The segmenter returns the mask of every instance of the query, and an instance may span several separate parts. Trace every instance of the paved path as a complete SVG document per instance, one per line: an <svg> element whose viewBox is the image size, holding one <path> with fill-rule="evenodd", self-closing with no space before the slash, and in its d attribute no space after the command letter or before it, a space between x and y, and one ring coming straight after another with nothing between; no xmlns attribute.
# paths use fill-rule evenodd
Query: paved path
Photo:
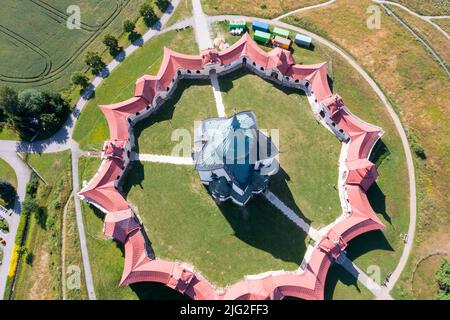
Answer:
<svg viewBox="0 0 450 320"><path fill-rule="evenodd" d="M14 206L14 213L10 216L5 216L9 225L9 232L6 234L0 233L2 237L6 240L7 244L3 249L4 255L2 264L0 267L0 300L3 300L9 270L11 266L10 263L13 252L15 239L20 219L20 206L25 197L26 191L26 186L29 180L31 172L29 168L17 155L14 151L0 152L0 157L4 160L14 169L17 180L17 196Z"/></svg>
<svg viewBox="0 0 450 320"><path fill-rule="evenodd" d="M154 162L157 163L164 163L180 165L194 165L194 162L192 158L188 157L180 157L161 155L149 154L145 154L139 153L141 154L132 153L131 158L132 161Z"/></svg>
<svg viewBox="0 0 450 320"><path fill-rule="evenodd" d="M216 103L217 112L219 117L226 117L225 109L222 97L219 83L217 75L215 71L214 71L210 73L210 78Z"/></svg>
<svg viewBox="0 0 450 320"><path fill-rule="evenodd" d="M269 191L266 191L264 194L267 200L283 213L286 217L292 221L299 227L315 241L319 241L322 237L317 230L316 230L301 218L292 210L283 203L276 195Z"/></svg>
<svg viewBox="0 0 450 320"><path fill-rule="evenodd" d="M338 46L327 40L313 33L301 28L290 25L280 21L263 19L257 18L259 20L284 28L293 30L309 36L319 43L326 46L337 53L357 71L375 92L385 107L393 121L396 129L400 137L405 155L407 164L409 183L409 194L410 220L408 230L408 239L405 245L400 259L388 283L389 290L392 289L399 278L406 264L412 248L415 234L417 210L416 205L416 197L415 172L412 155L406 134L403 128L400 120L385 95L376 83L367 73L351 56ZM254 17L230 15L224 15L222 16L213 16L208 18L210 22L238 19L248 21L252 21Z"/></svg>
<svg viewBox="0 0 450 320"><path fill-rule="evenodd" d="M351 274L369 290L373 293L378 300L394 300L389 294L389 290L387 288L383 287L376 283L373 279L368 276L361 270L350 260L346 256L342 256L338 259L340 259L340 265Z"/></svg>

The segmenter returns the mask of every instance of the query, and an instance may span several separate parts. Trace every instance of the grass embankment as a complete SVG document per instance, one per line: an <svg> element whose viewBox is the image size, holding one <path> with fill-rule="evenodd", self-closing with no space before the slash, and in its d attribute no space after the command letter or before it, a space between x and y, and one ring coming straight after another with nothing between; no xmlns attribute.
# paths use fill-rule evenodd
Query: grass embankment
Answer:
<svg viewBox="0 0 450 320"><path fill-rule="evenodd" d="M62 299L61 266L61 231L64 206L70 195L72 187L71 170L71 156L69 151L59 153L38 155L34 154L28 155L27 161L43 178L47 182L39 181L36 196L40 214L34 213L29 217L25 245L28 253L32 252L32 262L26 262L22 259L15 287L14 299Z"/></svg>
<svg viewBox="0 0 450 320"><path fill-rule="evenodd" d="M172 15L169 19L166 24L166 27L168 27L186 19L192 16L192 1L188 0L180 0L180 2L178 6Z"/></svg>
<svg viewBox="0 0 450 320"><path fill-rule="evenodd" d="M80 116L75 128L74 135L74 139L80 143L80 147L85 150L92 149L100 150L104 141L108 138L109 132L106 120L97 105L115 103L127 99L133 96L135 81L141 76L145 74L156 74L159 69L163 56L163 47L165 46L180 52L191 54L199 52L197 46L194 40L194 34L192 28L178 32L174 31L168 32L154 38L126 59L109 76L96 91L95 98L89 101Z"/></svg>
<svg viewBox="0 0 450 320"><path fill-rule="evenodd" d="M177 166L166 164L154 164L134 162L126 179L124 189L128 194L128 198L138 209L148 233L154 253L161 258L184 261L193 265L207 278L218 286L224 286L234 283L245 275L280 269L295 270L302 260L306 247L306 234L262 197L250 200L244 209L229 202L217 205L199 179L198 174L191 166Z"/></svg>
<svg viewBox="0 0 450 320"><path fill-rule="evenodd" d="M418 221L414 249L404 272L393 294L396 298L414 298L411 282L413 267L417 261L435 249L435 243L446 243L450 241L449 219L448 210L450 199L447 195L450 188L450 180L441 178L448 175L450 157L449 132L447 113L449 97L449 80L438 64L433 60L425 49L397 22L383 12L381 17L382 25L380 30L370 30L366 28L367 6L373 4L369 1L339 1L325 8L315 10L287 19L289 23L298 24L331 40L347 50L374 78L389 98L406 129L413 151L420 151L420 146L425 150L426 160L415 156L416 181L418 202ZM386 225L393 229L392 238L385 232L388 243L397 253L394 257L375 250L362 255L360 259L382 266L382 270L391 271L396 264L403 244L394 245L393 240L399 241L400 234L405 232L409 221L409 209L406 205L398 212L400 227L389 205L390 197L399 199L405 197L406 183L391 196L385 190L406 181L397 174L404 171L393 166L391 175L382 172L377 184L386 197L386 212L392 221ZM390 146L389 162L384 161L383 166L390 162L395 154ZM372 237L368 235L354 240L355 245L363 240ZM351 110L354 111L354 105L343 95ZM336 80L337 92L342 93L339 87L343 82ZM361 114L364 119L370 121L371 119ZM363 267L357 259L356 263Z"/></svg>
<svg viewBox="0 0 450 320"><path fill-rule="evenodd" d="M395 0L392 2L396 2L403 5L413 11L421 15L450 15L450 7L447 0L430 0L426 1L418 0Z"/></svg>
<svg viewBox="0 0 450 320"><path fill-rule="evenodd" d="M290 11L297 9L325 2L328 0L283 0L279 1L271 0L264 1L254 0L246 0L248 1L240 0L227 1L213 0L203 0L201 1L204 12L208 15L214 15L231 14L253 16L267 18L274 18Z"/></svg>
<svg viewBox="0 0 450 320"><path fill-rule="evenodd" d="M446 64L448 66L450 63L450 41L443 34L430 24L418 18L399 8L392 5L386 6L416 33L416 34L430 46L431 46Z"/></svg>

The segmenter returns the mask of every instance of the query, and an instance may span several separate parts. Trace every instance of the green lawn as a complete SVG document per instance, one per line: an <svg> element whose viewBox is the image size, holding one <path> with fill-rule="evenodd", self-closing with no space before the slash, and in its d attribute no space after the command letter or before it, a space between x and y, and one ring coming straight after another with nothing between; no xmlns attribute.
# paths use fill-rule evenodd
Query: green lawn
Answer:
<svg viewBox="0 0 450 320"><path fill-rule="evenodd" d="M259 128L269 130L278 129L280 137L279 145L281 170L271 181L270 189L289 207L306 220L311 222L314 227L319 227L330 223L340 215L341 211L338 193L336 187L338 176L338 170L337 163L340 151L340 143L330 132L316 122L306 97L299 92L280 87L244 70L240 70L220 78L219 81L227 114L231 115L235 111L252 110L257 118Z"/></svg>
<svg viewBox="0 0 450 320"><path fill-rule="evenodd" d="M7 181L16 188L17 188L17 179L15 173L13 169L7 162L0 158L0 179Z"/></svg>
<svg viewBox="0 0 450 320"><path fill-rule="evenodd" d="M194 34L192 29L188 29L180 32L172 31L156 37L148 42L119 65L101 85L96 91L95 96L87 105L82 112L76 124L73 138L80 143L80 147L85 150L92 149L101 149L104 140L108 138L109 132L106 120L98 107L99 104L106 104L115 103L129 98L133 96L134 86L136 80L141 76L145 74L156 74L159 69L163 55L163 47L166 46L174 50L189 54L198 53L197 45L194 40Z"/></svg>
<svg viewBox="0 0 450 320"><path fill-rule="evenodd" d="M245 275L280 269L295 270L301 262L306 248L306 234L262 197L253 198L244 209L229 202L219 205L214 202L207 190L201 183L197 173L192 166L177 166L166 164L154 164L134 162L125 181L124 190L128 191L128 199L137 207L142 218L156 256L167 259L184 261L193 265L208 279L217 285L222 286L234 283Z"/></svg>
<svg viewBox="0 0 450 320"><path fill-rule="evenodd" d="M61 299L62 295L61 268L61 231L63 210L72 189L71 162L71 155L69 151L59 153L39 155L35 154L29 155L28 162L43 176L47 183L39 182L36 198L42 211L42 218L38 219L34 215L30 216L25 244L26 249L33 254L32 264L21 263L21 267L18 276L14 293L14 299ZM77 240L72 238L67 241Z"/></svg>
<svg viewBox="0 0 450 320"><path fill-rule="evenodd" d="M327 277L325 287L325 291L324 295L326 300L370 300L374 298L373 294L365 287L359 282L348 272L339 265L333 264L330 268Z"/></svg>
<svg viewBox="0 0 450 320"><path fill-rule="evenodd" d="M136 146L140 153L145 153L160 154L167 155L171 154L172 150L181 140L172 141L171 136L174 130L179 129L185 129L189 130L192 138L190 143L193 143L193 137L194 121L199 121L208 118L217 117L217 112L211 84L209 80L186 80L181 81L171 99L163 105L157 113L137 123L134 130L137 142Z"/></svg>

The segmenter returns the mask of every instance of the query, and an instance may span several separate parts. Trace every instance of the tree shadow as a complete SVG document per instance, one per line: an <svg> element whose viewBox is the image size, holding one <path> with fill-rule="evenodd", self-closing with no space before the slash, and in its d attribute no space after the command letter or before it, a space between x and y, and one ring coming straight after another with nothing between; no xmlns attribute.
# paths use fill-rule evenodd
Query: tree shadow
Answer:
<svg viewBox="0 0 450 320"><path fill-rule="evenodd" d="M244 206L239 206L230 201L228 201L216 204L234 231L235 236L249 245L271 254L274 258L293 263L300 264L306 251L306 243L305 245L306 234L296 225L286 217L262 195L256 195Z"/></svg>
<svg viewBox="0 0 450 320"><path fill-rule="evenodd" d="M325 300L333 300L333 295L337 286L338 282L342 282L345 286L354 286L357 291L361 292L357 279L347 271L341 266L335 263L330 266L328 271L325 285L324 296Z"/></svg>
<svg viewBox="0 0 450 320"><path fill-rule="evenodd" d="M166 121L170 121L173 117L175 110L176 106L179 102L182 97L184 91L188 89L192 86L210 86L211 84L209 80L205 79L197 80L187 79L183 79L179 81L175 90L164 103L160 106L158 110L144 119L140 120L133 128L135 137L135 145L134 150L139 153L139 138L142 133L146 128L150 127L155 124Z"/></svg>

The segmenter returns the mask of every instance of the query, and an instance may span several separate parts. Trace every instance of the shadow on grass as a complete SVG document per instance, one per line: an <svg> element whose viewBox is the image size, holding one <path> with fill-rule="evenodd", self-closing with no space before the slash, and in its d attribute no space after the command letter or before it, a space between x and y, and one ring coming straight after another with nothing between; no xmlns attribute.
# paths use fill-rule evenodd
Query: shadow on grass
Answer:
<svg viewBox="0 0 450 320"><path fill-rule="evenodd" d="M235 236L249 245L265 251L273 256L286 262L292 262L299 265L303 258L306 248L305 240L306 234L282 214L278 209L268 202L263 195L255 195L246 205L242 207L235 204L230 201L219 203L218 207L234 231Z"/></svg>
<svg viewBox="0 0 450 320"><path fill-rule="evenodd" d="M255 75L259 77L259 75L257 75L248 69L246 68L240 68L222 76L219 77L220 81L220 86L221 92L226 93L233 89L234 85L234 81L238 79L247 75ZM264 81L287 95L292 95L292 94L305 96L305 92L301 90L283 86L276 83L260 77Z"/></svg>
<svg viewBox="0 0 450 320"><path fill-rule="evenodd" d="M141 282L135 283L130 285L130 287L136 294L140 300L192 300L189 296L182 294L177 291L170 288L160 283L150 282Z"/></svg>
<svg viewBox="0 0 450 320"><path fill-rule="evenodd" d="M374 250L393 251L395 250L392 247L381 230L377 230L368 232L358 236L350 242L347 248L347 257L353 261L359 257L365 254Z"/></svg>
<svg viewBox="0 0 450 320"><path fill-rule="evenodd" d="M338 282L342 282L345 285L349 287L353 285L359 294L361 291L359 284L356 278L344 269L344 268L337 264L332 264L328 272L325 285L324 296L325 300L332 300ZM348 297L348 299L352 299L352 297Z"/></svg>
<svg viewBox="0 0 450 320"><path fill-rule="evenodd" d="M183 79L178 82L177 87L173 93L168 100L163 103L160 108L146 118L138 122L134 127L134 133L136 140L135 147L135 151L139 153L139 138L142 132L147 128L157 123L166 121L170 122L173 117L177 103L179 103L184 91L188 89L192 86L210 86L211 84L209 80L205 79L198 80L188 79Z"/></svg>
<svg viewBox="0 0 450 320"><path fill-rule="evenodd" d="M289 187L287 182L292 180L287 173L281 166L277 174L271 178L269 186L269 190L275 194L285 205L293 211L308 224L311 225L312 221L305 216L302 211L297 205L293 195Z"/></svg>

